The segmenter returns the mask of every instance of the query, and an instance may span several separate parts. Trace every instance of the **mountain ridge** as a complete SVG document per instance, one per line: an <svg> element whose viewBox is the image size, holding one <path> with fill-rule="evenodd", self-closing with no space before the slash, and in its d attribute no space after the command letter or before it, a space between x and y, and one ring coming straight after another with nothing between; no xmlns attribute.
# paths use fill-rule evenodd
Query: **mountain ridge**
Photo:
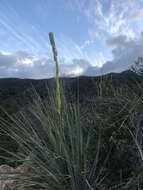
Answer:
<svg viewBox="0 0 143 190"><path fill-rule="evenodd" d="M69 78L65 77L60 78L60 80L64 89L66 96L72 95L76 97L77 92L77 88L79 88L80 98L80 100L84 100L85 97L91 98L90 97L96 96L98 89L97 89L99 85L98 84L102 81L106 81L107 85L103 85L103 91L111 82L115 89L116 88L123 88L126 86L134 90L135 89L136 91L137 84L142 85L143 83L143 77L138 75L132 71L128 70L121 73L111 73L101 76L82 76ZM39 94L43 98L47 96L47 91L45 90L48 86L53 92L54 86L54 78L46 79L30 79L8 78L1 78L0 81L0 105L8 110L8 111L13 112L13 110L17 110L19 106L22 107L26 104L28 103L29 89L31 89L34 87Z"/></svg>

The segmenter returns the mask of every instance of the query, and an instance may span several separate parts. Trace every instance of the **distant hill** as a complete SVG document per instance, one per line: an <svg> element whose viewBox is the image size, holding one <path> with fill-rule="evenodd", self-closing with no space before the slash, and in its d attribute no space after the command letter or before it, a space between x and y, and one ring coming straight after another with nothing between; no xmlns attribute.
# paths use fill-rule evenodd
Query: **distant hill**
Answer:
<svg viewBox="0 0 143 190"><path fill-rule="evenodd" d="M136 74L131 71L125 71L121 73L111 73L103 76L97 77L92 77L82 76L74 78L61 78L61 82L63 85L64 93L65 93L67 97L72 96L75 98L77 97L77 89L78 89L80 100L82 101L96 96L99 90L99 83L100 85L102 80L103 82L102 86L102 90L109 88L109 95L110 93L110 89L109 87L110 85L117 89L122 88L129 87L127 88L137 90L137 85L142 86L143 86L143 77ZM45 79L39 80L29 79L7 78L3 78L5 79L0 79L0 103L1 107L4 107L7 111L12 112L16 111L20 108L26 104L28 104L30 94L29 90L33 88L34 89L39 93L42 98L46 97L48 93L47 88L51 90L55 89L54 88L54 79ZM104 84L105 81L106 84Z"/></svg>

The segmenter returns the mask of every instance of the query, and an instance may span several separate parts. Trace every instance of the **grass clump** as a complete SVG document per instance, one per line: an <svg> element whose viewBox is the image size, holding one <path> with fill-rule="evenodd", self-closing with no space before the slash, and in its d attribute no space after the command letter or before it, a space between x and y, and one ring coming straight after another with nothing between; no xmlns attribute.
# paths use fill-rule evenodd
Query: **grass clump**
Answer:
<svg viewBox="0 0 143 190"><path fill-rule="evenodd" d="M51 99L52 104L47 102L43 102L38 96L33 103L26 111L21 111L18 115L11 117L9 114L9 121L6 121L1 118L0 125L4 132L8 135L15 141L16 141L19 147L19 154L14 155L14 160L20 163L24 162L28 164L32 167L32 171L27 176L23 177L22 183L25 183L25 185L32 189L52 189L50 190L59 189L69 189L76 190L91 189L94 187L100 187L101 183L98 175L103 176L103 171L97 175L96 170L100 145L100 139L97 147L97 151L96 160L92 166L89 160L89 147L92 135L91 134L91 130L83 126L83 123L81 123L82 117L80 114L79 109L74 105L64 103L61 110L60 117L58 112L57 114L57 109L56 104L53 103L53 99Z"/></svg>
<svg viewBox="0 0 143 190"><path fill-rule="evenodd" d="M84 128L81 122L81 117L79 107L75 104L66 103L63 97L63 102L61 102L61 92L59 78L59 73L57 56L57 52L54 40L54 36L50 32L49 37L53 52L55 65L56 65L56 91L55 96L49 94L50 101L43 102L37 94L31 106L26 111L22 111L14 116L7 114L8 120L0 119L0 124L2 131L16 142L19 147L19 154L9 153L13 155L14 159L12 160L21 163L26 162L32 169L28 176L23 176L22 184L31 189L45 189L52 190L56 189L58 190L69 189L74 190L93 189L95 186L100 187L100 180L95 178L96 172L95 172L98 160L98 153L96 157L96 160L91 168L88 159L88 150L91 134L90 135L91 130ZM9 158L4 157L9 160Z"/></svg>

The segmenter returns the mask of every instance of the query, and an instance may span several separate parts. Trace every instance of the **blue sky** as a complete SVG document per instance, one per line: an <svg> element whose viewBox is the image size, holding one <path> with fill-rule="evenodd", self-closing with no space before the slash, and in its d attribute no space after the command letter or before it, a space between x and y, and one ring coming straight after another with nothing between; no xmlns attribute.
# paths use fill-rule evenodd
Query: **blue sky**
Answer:
<svg viewBox="0 0 143 190"><path fill-rule="evenodd" d="M54 66L52 60L52 56L48 38L48 32L54 32L59 53L60 69L61 76L94 75L99 75L103 73L114 72L119 72L129 68L132 63L140 56L143 56L143 4L143 0L61 0L0 0L0 77L40 78L48 78L53 76L54 70Z"/></svg>

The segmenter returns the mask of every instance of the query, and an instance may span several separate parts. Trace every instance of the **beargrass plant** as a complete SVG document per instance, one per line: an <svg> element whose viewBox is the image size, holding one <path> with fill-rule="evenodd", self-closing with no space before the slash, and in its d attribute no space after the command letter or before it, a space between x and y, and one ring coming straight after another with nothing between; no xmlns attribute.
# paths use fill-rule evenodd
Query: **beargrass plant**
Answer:
<svg viewBox="0 0 143 190"><path fill-rule="evenodd" d="M26 109L21 110L18 114L10 115L6 113L8 119L0 118L0 125L1 131L14 140L18 144L19 150L17 154L11 152L7 150L2 150L7 152L10 157L0 155L2 157L10 162L27 165L31 170L27 173L17 173L13 175L3 176L0 176L6 179L10 178L17 181L17 190L23 186L27 190L103 190L134 189L138 186L135 179L131 184L130 182L133 177L129 175L134 169L131 164L136 165L132 160L139 158L135 154L135 144L131 135L134 130L135 119L135 115L142 110L142 102L143 98L133 93L129 96L114 90L110 84L109 96L108 98L103 87L109 88L104 83L100 83L98 97L89 102L77 103L72 102L72 103L66 101L63 92L59 77L58 55L53 33L49 33L49 37L52 48L56 71L55 78L55 93L49 92L49 97L43 101L35 90L33 101ZM130 134L128 129L132 132Z"/></svg>
<svg viewBox="0 0 143 190"><path fill-rule="evenodd" d="M18 178L22 185L30 189L49 190L85 190L92 190L97 188L104 187L103 183L105 176L103 175L104 171L103 165L97 174L97 168L100 149L100 136L98 137L97 152L93 164L90 163L88 154L88 150L91 138L91 128L85 128L81 123L81 119L80 110L77 104L66 103L65 99L62 98L59 77L59 72L56 46L53 33L49 33L49 37L52 48L54 60L56 68L55 80L56 82L56 90L55 97L53 94L49 95L50 101L44 101L36 94L35 98L30 106L25 111L21 111L17 114L12 116L6 113L8 118L7 121L0 117L0 124L1 130L18 144L19 149L19 153L17 154L4 150L14 158L4 157L4 158L12 162L23 163L28 164L31 169L31 172L23 174L17 174L11 177L14 178Z"/></svg>

